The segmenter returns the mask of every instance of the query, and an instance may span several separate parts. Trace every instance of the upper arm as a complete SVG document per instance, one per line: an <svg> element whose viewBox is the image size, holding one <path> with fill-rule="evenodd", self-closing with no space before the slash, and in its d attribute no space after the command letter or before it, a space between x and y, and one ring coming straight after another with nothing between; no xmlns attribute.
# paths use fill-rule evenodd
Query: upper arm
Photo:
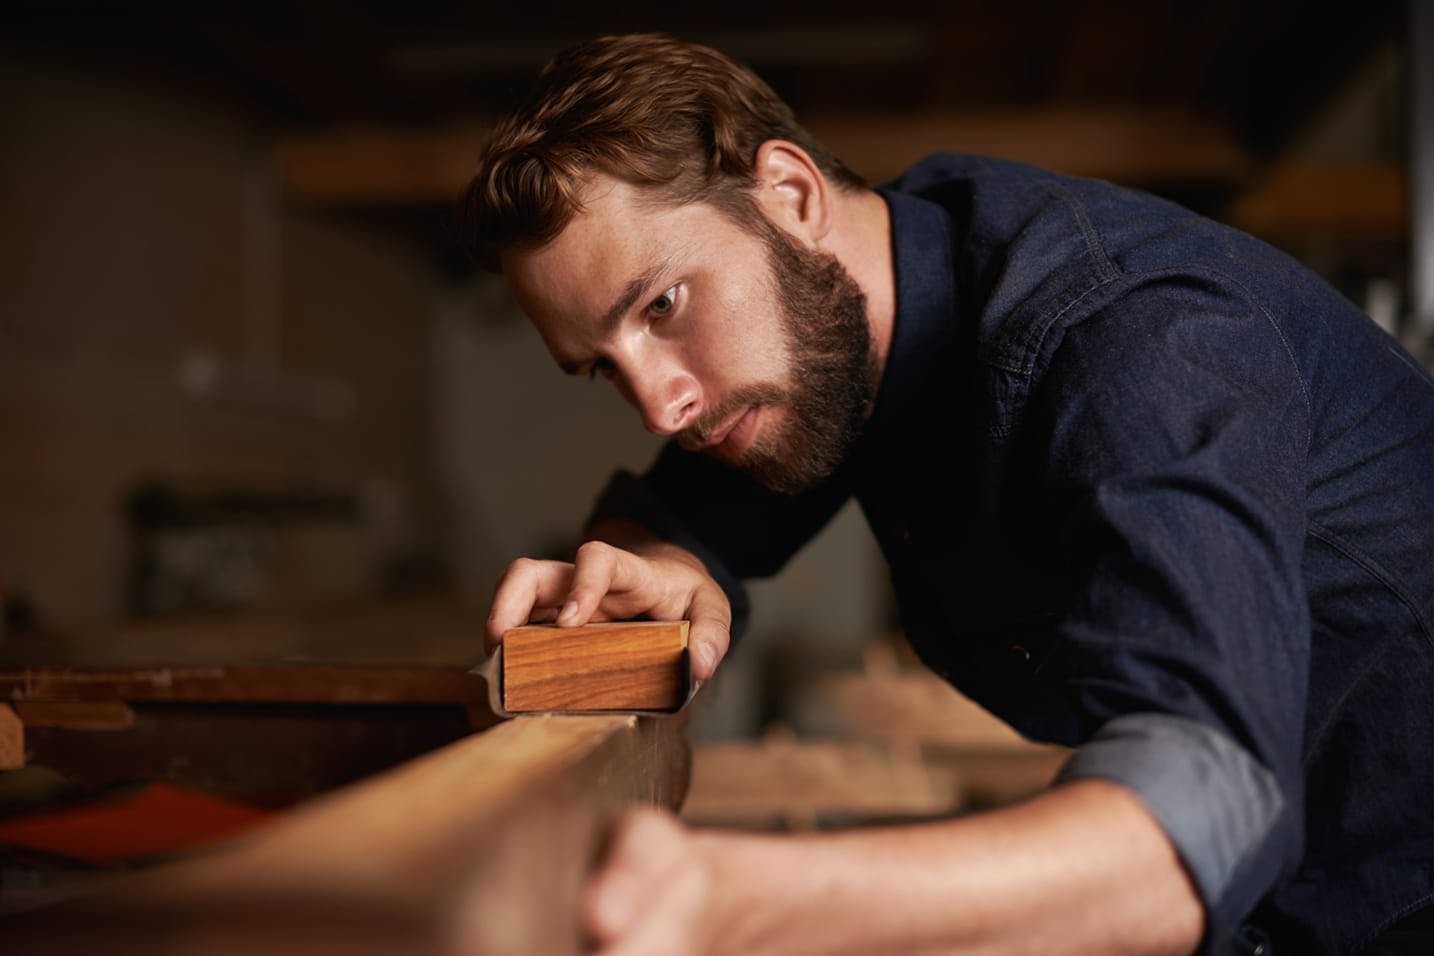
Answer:
<svg viewBox="0 0 1434 956"><path fill-rule="evenodd" d="M1103 690L1092 674L1086 704L1115 717L1135 702L1182 705L1193 716L1226 723L1244 745L1287 739L1302 728L1303 680L1308 652L1308 610L1301 573L1305 523L1303 465L1308 432L1308 409L1296 369L1270 319L1239 295L1189 281L1136 290L1066 331L1037 390L1034 410L1045 451L1042 497L1060 563L1080 586L1062 627L1066 638L1093 665L1122 674L1128 688ZM1103 700L1105 694L1135 698Z"/></svg>
<svg viewBox="0 0 1434 956"><path fill-rule="evenodd" d="M1032 398L1031 423L1041 437L1044 520L1052 529L1055 557L1078 588L1059 627L1068 695L1098 743L1074 761L1084 773L1124 779L1151 803L1190 866L1217 921L1241 917L1301 853L1302 745L1309 656L1309 613L1301 573L1305 523L1303 465L1309 435L1309 409L1302 382L1278 326L1238 289L1198 274L1137 287L1065 331Z"/></svg>

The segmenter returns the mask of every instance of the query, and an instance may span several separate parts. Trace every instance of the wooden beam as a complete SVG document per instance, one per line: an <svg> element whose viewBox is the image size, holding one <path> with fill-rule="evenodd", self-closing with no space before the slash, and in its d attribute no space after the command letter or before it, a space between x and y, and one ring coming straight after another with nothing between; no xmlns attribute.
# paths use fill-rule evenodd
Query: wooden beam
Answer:
<svg viewBox="0 0 1434 956"><path fill-rule="evenodd" d="M53 769L80 788L100 788L133 779L160 779L225 795L267 808L284 807L393 766L496 723L483 678L459 667L356 667L289 665L285 666L111 668L37 667L0 671L0 699L7 699L24 726L29 763Z"/></svg>
<svg viewBox="0 0 1434 956"><path fill-rule="evenodd" d="M0 702L0 770L10 770L24 768L25 761L24 725L21 719L10 705Z"/></svg>
<svg viewBox="0 0 1434 956"><path fill-rule="evenodd" d="M698 824L753 826L777 822L793 829L811 829L828 817L842 821L902 818L925 818L953 813L962 807L958 775L949 768L929 766L915 749L881 748L868 744L826 740L801 741L788 734L770 733L761 741L718 741L699 745L694 752L692 789L683 811L684 818Z"/></svg>
<svg viewBox="0 0 1434 956"><path fill-rule="evenodd" d="M685 792L689 758L681 736L683 714L662 717L606 716L517 718L289 813L215 853L140 876L96 897L40 910L0 923L7 947L26 953L361 953L467 952L511 956L575 956L583 950L574 909L582 883L598 856L608 828L622 808L635 802L677 807Z"/></svg>
<svg viewBox="0 0 1434 956"><path fill-rule="evenodd" d="M502 665L503 705L508 712L646 710L676 710L687 699L689 670L687 654L689 622L630 621L595 624L574 628L535 624L511 629L504 634Z"/></svg>
<svg viewBox="0 0 1434 956"><path fill-rule="evenodd" d="M858 117L812 117L806 124L811 132L856 170L876 183L893 177L923 156L942 150L974 152L1018 160L1077 175L1095 176L1133 185L1228 185L1239 181L1250 171L1250 158L1227 128L1210 117L1178 109L1110 107L1106 108L1055 108L990 112L940 112ZM419 132L374 128L292 136L278 143L274 156L286 197L297 203L341 207L435 207L452 205L471 177L488 130L485 126L470 126Z"/></svg>
<svg viewBox="0 0 1434 956"><path fill-rule="evenodd" d="M1031 743L1006 724L932 674L922 671L906 671L888 674L834 674L812 682L810 705L836 722L836 729L863 740L887 742L914 742L925 747L941 750L1000 752L1037 751L1045 746Z"/></svg>
<svg viewBox="0 0 1434 956"><path fill-rule="evenodd" d="M135 713L124 701L80 700L44 700L32 701L16 700L10 705L26 726L37 728L59 728L69 730L129 730L135 726Z"/></svg>
<svg viewBox="0 0 1434 956"><path fill-rule="evenodd" d="M339 207L426 207L453 206L473 174L479 153L487 137L487 128L471 126L432 131L411 131L377 128L357 128L329 133L294 135L284 139L275 147L274 158L285 198L305 205Z"/></svg>
<svg viewBox="0 0 1434 956"><path fill-rule="evenodd" d="M809 130L859 172L875 182L893 178L924 155L945 150L975 153L1021 161L1072 175L1097 177L1129 185L1227 185L1243 179L1250 167L1250 159L1231 133L1213 118L1179 109L1112 107L1100 108L1061 108L873 117L811 121Z"/></svg>
<svg viewBox="0 0 1434 956"><path fill-rule="evenodd" d="M463 668L263 665L259 666L109 668L46 666L0 670L0 698L15 700L102 700L224 703L469 704L487 699L483 679Z"/></svg>
<svg viewBox="0 0 1434 956"><path fill-rule="evenodd" d="M1400 241L1410 233L1410 190L1408 174L1397 162L1336 162L1292 161L1275 166L1234 201L1223 218L1240 228L1279 243L1296 243L1331 239Z"/></svg>

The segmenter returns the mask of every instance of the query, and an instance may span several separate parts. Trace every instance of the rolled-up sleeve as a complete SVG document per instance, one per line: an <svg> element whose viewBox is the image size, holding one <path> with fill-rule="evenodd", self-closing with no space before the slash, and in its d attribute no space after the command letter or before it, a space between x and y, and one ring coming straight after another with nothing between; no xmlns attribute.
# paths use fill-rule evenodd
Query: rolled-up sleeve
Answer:
<svg viewBox="0 0 1434 956"><path fill-rule="evenodd" d="M1033 399L1047 451L1042 519L1056 529L1058 559L1079 587L1059 630L1067 704L1080 716L1084 741L1063 771L1062 779L1097 777L1119 781L1137 794L1170 837L1207 909L1207 953L1215 951L1302 853L1302 751L1309 650L1309 617L1300 571L1304 537L1303 465L1310 418L1307 394L1279 328L1244 292L1214 273L1132 279L1123 294L1095 314L1063 330Z"/></svg>
<svg viewBox="0 0 1434 956"><path fill-rule="evenodd" d="M1104 725L1089 742L1077 749L1059 773L1057 781L1096 778L1117 782L1135 791L1171 840L1217 927L1232 928L1268 886L1270 874L1261 861L1280 858L1281 842L1289 843L1292 835L1280 831L1290 823L1283 792L1273 773L1242 747L1205 724L1168 714L1140 713L1117 718Z"/></svg>

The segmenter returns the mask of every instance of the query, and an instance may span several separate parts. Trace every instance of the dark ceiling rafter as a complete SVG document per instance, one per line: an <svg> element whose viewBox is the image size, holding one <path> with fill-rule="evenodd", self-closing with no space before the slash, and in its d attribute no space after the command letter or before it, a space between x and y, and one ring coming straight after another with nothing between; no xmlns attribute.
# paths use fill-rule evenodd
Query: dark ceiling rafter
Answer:
<svg viewBox="0 0 1434 956"><path fill-rule="evenodd" d="M0 49L27 49L136 66L245 103L282 129L281 162L314 143L324 158L317 168L325 189L356 196L355 208L432 210L471 160L484 123L519 101L545 58L572 41L602 33L656 29L711 43L756 67L810 125L836 120L840 130L867 130L846 141L871 164L908 159L900 146L1010 149L1028 160L1103 174L1088 147L1114 135L1094 132L1102 114L1119 118L1121 130L1103 163L1121 148L1143 157L1105 174L1151 187L1205 212L1217 212L1279 172L1287 152L1340 87L1379 47L1400 46L1408 0L1354 0L1313 5L1304 0L965 0L955 3L887 0L878 9L857 0L730 0L718 11L637 0L615 14L579 0L498 6L454 1L317 0L303 4L189 5L14 0L0 12ZM1138 132L1183 124L1204 131L1173 143L1132 145ZM336 159L327 149L351 132L359 134ZM1387 184L1390 170L1372 170L1367 180ZM1298 172L1292 183L1319 182L1316 172Z"/></svg>
<svg viewBox="0 0 1434 956"><path fill-rule="evenodd" d="M212 57L244 85L257 91L283 118L300 123L366 122L414 119L416 112L403 88L372 68L373 56L345 44L346 29L328 28L322 15L299 6L283 14L265 12L263 8L235 8L176 5L155 17L154 29L166 30L203 56Z"/></svg>
<svg viewBox="0 0 1434 956"><path fill-rule="evenodd" d="M719 12L642 0L615 14L575 0L505 7L500 17L490 5L449 2L384 3L371 0L293 4L162 4L44 3L15 0L0 22L44 35L46 45L136 51L239 89L263 108L297 125L328 126L349 123L448 123L508 106L548 54L577 38L627 29L660 29L717 44L772 77L801 112L853 108L1052 106L1075 102L1161 105L1219 113L1256 154L1271 155L1378 41L1400 31L1404 4L1381 0L1312 5L1305 0L974 0L946 5L892 0L879 8L836 0L732 0Z"/></svg>
<svg viewBox="0 0 1434 956"><path fill-rule="evenodd" d="M1260 3L1236 4L1229 39L1213 51L1200 101L1228 118L1244 143L1258 156L1273 157L1307 124L1352 71L1362 65L1381 41L1404 34L1404 6L1395 0L1311 4L1304 0L1264 0Z"/></svg>

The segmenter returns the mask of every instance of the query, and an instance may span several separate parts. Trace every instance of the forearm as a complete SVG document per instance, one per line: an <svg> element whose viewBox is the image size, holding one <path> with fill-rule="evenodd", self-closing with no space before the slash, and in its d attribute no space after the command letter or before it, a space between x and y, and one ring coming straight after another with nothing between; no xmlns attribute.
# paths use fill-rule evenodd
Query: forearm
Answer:
<svg viewBox="0 0 1434 956"><path fill-rule="evenodd" d="M1018 954L1187 954L1199 944L1203 923L1202 908L1167 838L1132 793L1117 785L1093 780L1068 784L1015 807L934 824L789 838L697 833L711 866L720 951L763 956L812 956L985 953Z"/></svg>

